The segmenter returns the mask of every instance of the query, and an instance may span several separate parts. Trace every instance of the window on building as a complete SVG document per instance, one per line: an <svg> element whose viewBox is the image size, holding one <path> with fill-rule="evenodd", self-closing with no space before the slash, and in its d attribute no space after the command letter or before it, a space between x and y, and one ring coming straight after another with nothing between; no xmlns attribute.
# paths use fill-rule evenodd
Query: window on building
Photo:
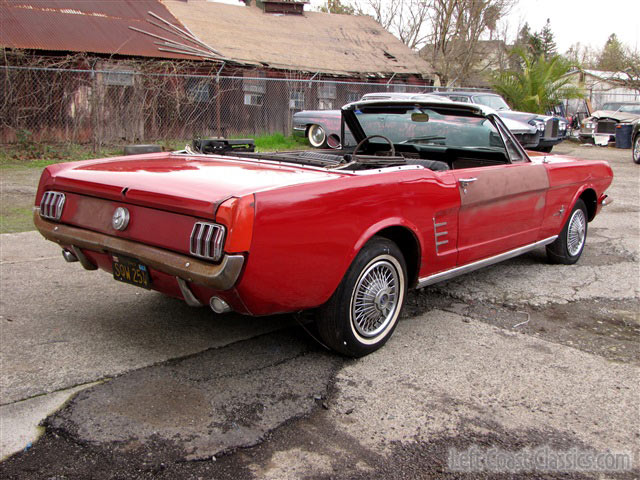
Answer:
<svg viewBox="0 0 640 480"><path fill-rule="evenodd" d="M347 103L357 102L356 101L360 100L361 96L358 92L348 92L347 95L347 99L346 97Z"/></svg>
<svg viewBox="0 0 640 480"><path fill-rule="evenodd" d="M325 99L319 99L318 104L318 109L323 110L332 110L334 107L334 102L333 100Z"/></svg>
<svg viewBox="0 0 640 480"><path fill-rule="evenodd" d="M300 110L304 109L304 91L291 91L290 94L289 104L289 108L293 110Z"/></svg>
<svg viewBox="0 0 640 480"><path fill-rule="evenodd" d="M264 77L264 72L260 71L254 71L252 72L245 72L243 80L244 104L246 105L263 106L263 99L266 92L266 80Z"/></svg>
<svg viewBox="0 0 640 480"><path fill-rule="evenodd" d="M114 71L103 72L102 82L104 85L111 86L134 86L134 73L130 71Z"/></svg>
<svg viewBox="0 0 640 480"><path fill-rule="evenodd" d="M333 109L336 97L336 84L332 82L326 82L318 87L318 108L322 110Z"/></svg>
<svg viewBox="0 0 640 480"><path fill-rule="evenodd" d="M246 105L257 106L261 106L263 105L263 101L264 95L258 94L245 93L244 96L244 104Z"/></svg>
<svg viewBox="0 0 640 480"><path fill-rule="evenodd" d="M209 83L206 79L188 78L187 80L186 91L188 99L194 102L205 103L209 101L210 97Z"/></svg>

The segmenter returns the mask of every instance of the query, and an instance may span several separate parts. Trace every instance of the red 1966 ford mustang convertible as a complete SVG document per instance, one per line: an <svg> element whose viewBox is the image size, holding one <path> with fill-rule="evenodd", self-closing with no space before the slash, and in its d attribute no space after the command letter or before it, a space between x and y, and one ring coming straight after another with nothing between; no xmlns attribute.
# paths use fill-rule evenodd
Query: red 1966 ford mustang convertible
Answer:
<svg viewBox="0 0 640 480"><path fill-rule="evenodd" d="M205 155L192 150L58 164L45 168L39 185L34 220L41 235L60 244L67 261L78 261L86 269L102 268L120 280L183 299L192 306L209 304L214 311L261 315L313 309L322 342L344 355L361 356L380 348L393 333L408 288L420 288L545 246L551 262L570 264L577 262L585 245L588 224L609 201L605 192L613 178L608 163L526 153L493 111L480 105L424 100L375 100L352 103L342 108L342 129L349 128L358 144L336 150L275 153L225 152Z"/></svg>

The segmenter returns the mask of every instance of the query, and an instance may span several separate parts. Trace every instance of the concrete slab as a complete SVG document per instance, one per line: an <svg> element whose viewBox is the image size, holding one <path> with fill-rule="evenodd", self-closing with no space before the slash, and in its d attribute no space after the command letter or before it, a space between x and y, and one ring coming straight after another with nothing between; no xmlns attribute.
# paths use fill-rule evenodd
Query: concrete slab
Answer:
<svg viewBox="0 0 640 480"><path fill-rule="evenodd" d="M2 339L0 382L0 405L94 381L172 358L188 355L214 347L218 347L278 329L291 322L291 317L250 318L234 314L216 315L207 308L192 309L182 301L114 281L110 275L101 271L86 271L78 264L69 264L64 261L56 245L44 239L36 232L1 235L0 282L0 335Z"/></svg>
<svg viewBox="0 0 640 480"><path fill-rule="evenodd" d="M35 397L27 400L0 406L0 461L17 452L28 449L44 432L44 427L39 426L44 419L62 407L76 392L97 384L93 383L77 386L73 388Z"/></svg>

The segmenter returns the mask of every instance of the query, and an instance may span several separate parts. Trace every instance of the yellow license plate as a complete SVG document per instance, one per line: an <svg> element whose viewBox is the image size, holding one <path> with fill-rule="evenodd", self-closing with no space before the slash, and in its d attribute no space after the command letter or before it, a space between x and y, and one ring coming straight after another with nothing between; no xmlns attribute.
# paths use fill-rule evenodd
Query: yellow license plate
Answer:
<svg viewBox="0 0 640 480"><path fill-rule="evenodd" d="M113 275L116 280L149 289L151 285L150 275L147 267L138 261L127 257L117 256L113 256Z"/></svg>

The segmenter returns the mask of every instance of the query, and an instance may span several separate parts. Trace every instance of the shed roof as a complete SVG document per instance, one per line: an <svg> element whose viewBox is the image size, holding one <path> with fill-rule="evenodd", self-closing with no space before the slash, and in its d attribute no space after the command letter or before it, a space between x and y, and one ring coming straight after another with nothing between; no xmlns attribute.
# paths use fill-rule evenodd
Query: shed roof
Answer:
<svg viewBox="0 0 640 480"><path fill-rule="evenodd" d="M159 51L153 38L130 30L129 25L160 35L166 34L162 30L148 23L149 16L147 12L151 11L174 24L180 24L158 0L124 0L110 1L88 0L0 0L0 46L15 48L58 51L85 52L134 56L174 58L190 58L182 55Z"/></svg>
<svg viewBox="0 0 640 480"><path fill-rule="evenodd" d="M367 74L371 75L410 74L429 74L431 69L424 60L376 22L371 17L307 12L302 15L274 15L265 13L256 6L232 5L195 0L184 1L170 0L161 0L174 17L200 39L225 57L241 63L267 66L275 68L327 73L339 75Z"/></svg>

